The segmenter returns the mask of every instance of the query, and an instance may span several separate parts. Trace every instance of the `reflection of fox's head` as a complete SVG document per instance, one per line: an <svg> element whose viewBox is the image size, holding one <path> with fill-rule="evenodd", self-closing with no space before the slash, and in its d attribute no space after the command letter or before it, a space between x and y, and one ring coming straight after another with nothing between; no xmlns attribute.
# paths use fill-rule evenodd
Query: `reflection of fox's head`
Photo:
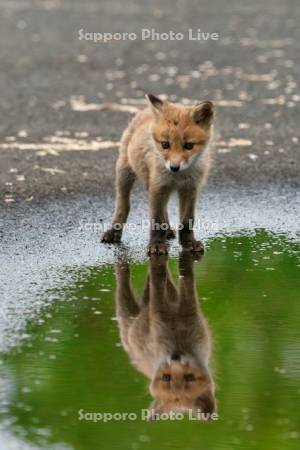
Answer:
<svg viewBox="0 0 300 450"><path fill-rule="evenodd" d="M196 412L200 410L202 413L210 415L215 412L215 406L214 383L208 369L198 364L192 357L185 355L180 356L175 354L161 364L154 375L150 385L150 391L154 398L151 408L153 414L169 413L175 411L180 411L191 410Z"/></svg>
<svg viewBox="0 0 300 450"><path fill-rule="evenodd" d="M186 106L178 104L169 103L158 98L150 94L146 96L153 115L152 135L157 149L165 163L166 168L171 171L176 172L181 171L189 167L200 158L208 144L212 133L212 126L214 115L214 107L211 101L203 101L193 106Z"/></svg>

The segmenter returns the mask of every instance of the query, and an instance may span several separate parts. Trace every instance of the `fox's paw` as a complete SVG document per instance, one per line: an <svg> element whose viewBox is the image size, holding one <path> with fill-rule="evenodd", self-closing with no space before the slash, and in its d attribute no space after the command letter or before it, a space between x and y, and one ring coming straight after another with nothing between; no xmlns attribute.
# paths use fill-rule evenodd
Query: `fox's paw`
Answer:
<svg viewBox="0 0 300 450"><path fill-rule="evenodd" d="M166 243L159 242L150 243L148 246L147 251L147 252L149 256L154 255L164 255L168 253L168 248Z"/></svg>
<svg viewBox="0 0 300 450"><path fill-rule="evenodd" d="M174 229L173 228L169 228L166 232L166 239L172 239L176 238L176 233Z"/></svg>
<svg viewBox="0 0 300 450"><path fill-rule="evenodd" d="M120 230L116 230L113 228L111 228L104 233L101 239L101 242L106 243L119 243L121 239L121 236L122 234Z"/></svg>
<svg viewBox="0 0 300 450"><path fill-rule="evenodd" d="M188 240L181 243L184 250L192 252L196 252L202 254L204 253L204 246L202 242L201 241L193 240Z"/></svg>

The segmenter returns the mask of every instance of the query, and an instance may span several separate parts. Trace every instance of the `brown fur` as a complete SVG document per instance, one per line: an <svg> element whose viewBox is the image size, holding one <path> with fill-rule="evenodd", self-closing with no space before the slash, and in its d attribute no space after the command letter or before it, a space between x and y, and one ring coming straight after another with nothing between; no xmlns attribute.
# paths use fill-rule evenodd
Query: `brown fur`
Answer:
<svg viewBox="0 0 300 450"><path fill-rule="evenodd" d="M206 321L199 307L193 272L193 256L188 252L184 252L179 258L179 289L175 287L167 267L167 261L165 256L158 256L150 259L150 268L143 296L140 302L136 301L130 283L130 272L128 262L118 263L116 268L117 280L117 314L122 344L136 368L150 379L150 391L154 399L151 407L156 413L191 410L212 414L215 409L214 384L209 367L211 347L210 335ZM166 374L171 376L170 382L162 380ZM186 377L194 378L187 382Z"/></svg>
<svg viewBox="0 0 300 450"><path fill-rule="evenodd" d="M178 104L172 104L161 100L149 94L148 99L149 107L137 114L123 134L116 170L116 203L112 226L103 236L103 242L119 242L122 234L122 227L127 219L130 207L129 197L134 182L137 177L145 183L149 193L151 222L159 225L163 223L169 224L167 210L167 205L170 195L174 190L178 192L180 203L180 220L183 227L179 234L180 241L183 247L192 251L203 251L202 243L195 240L192 228L197 193L206 180L210 165L210 157L209 144L212 134L212 126L214 111L212 102L202 102L194 106L185 106ZM173 234L168 231L152 227L148 250L150 254L167 252L166 239ZM164 141L168 143L169 148L163 148ZM194 147L187 150L186 145Z"/></svg>

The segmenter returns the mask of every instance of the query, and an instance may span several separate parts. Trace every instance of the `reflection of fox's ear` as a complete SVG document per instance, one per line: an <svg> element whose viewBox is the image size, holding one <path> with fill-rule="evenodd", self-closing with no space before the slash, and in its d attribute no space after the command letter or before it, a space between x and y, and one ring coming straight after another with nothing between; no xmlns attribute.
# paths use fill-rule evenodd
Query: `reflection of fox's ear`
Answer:
<svg viewBox="0 0 300 450"><path fill-rule="evenodd" d="M149 408L150 413L149 418L148 420L150 421L159 420L159 415L163 413L164 411L158 399L154 399Z"/></svg>
<svg viewBox="0 0 300 450"><path fill-rule="evenodd" d="M165 102L159 98L151 94L147 94L145 97L151 109L154 113L156 115L161 112Z"/></svg>
<svg viewBox="0 0 300 450"><path fill-rule="evenodd" d="M208 414L211 416L216 410L216 407L215 398L211 390L209 390L205 392L200 396L198 397L194 403L194 409L196 412L200 410L201 413Z"/></svg>
<svg viewBox="0 0 300 450"><path fill-rule="evenodd" d="M214 106L212 102L208 101L202 101L194 106L191 111L192 117L195 123L199 125L207 128L212 124L214 116Z"/></svg>

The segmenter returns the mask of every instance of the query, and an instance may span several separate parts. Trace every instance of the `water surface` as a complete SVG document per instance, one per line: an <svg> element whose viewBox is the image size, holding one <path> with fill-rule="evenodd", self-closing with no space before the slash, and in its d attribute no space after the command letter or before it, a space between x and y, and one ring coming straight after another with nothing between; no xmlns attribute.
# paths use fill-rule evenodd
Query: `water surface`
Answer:
<svg viewBox="0 0 300 450"><path fill-rule="evenodd" d="M0 395L1 429L33 448L45 448L58 443L58 448L89 449L93 448L128 449L184 448L192 450L200 448L229 450L267 448L285 450L299 449L300 429L300 344L299 261L298 244L283 237L259 230L251 236L218 237L207 242L205 258L194 264L196 286L202 313L208 322L213 342L211 364L216 387L217 408L219 420L208 423L190 420L149 422L139 419L141 410L149 407L152 399L148 389L148 379L132 365L120 341L115 305L115 266L67 267L61 275L70 281L61 288L43 293L53 299L47 308L42 310L37 318L28 323L22 346L7 354L2 354L0 369L1 380ZM137 414L139 420L113 421L105 423L79 420L79 409L88 412L131 412ZM142 293L146 283L149 261L139 263L129 261L134 291L137 295ZM178 260L172 257L167 264L178 283Z"/></svg>

